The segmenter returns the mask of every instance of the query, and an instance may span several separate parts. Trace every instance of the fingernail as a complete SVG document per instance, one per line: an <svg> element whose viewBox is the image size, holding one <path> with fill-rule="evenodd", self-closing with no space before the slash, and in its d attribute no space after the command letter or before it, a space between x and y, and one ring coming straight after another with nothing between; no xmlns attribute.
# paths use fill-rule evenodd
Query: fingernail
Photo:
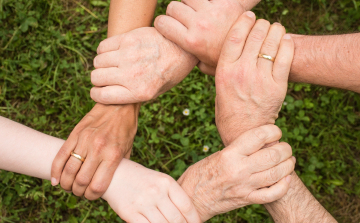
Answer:
<svg viewBox="0 0 360 223"><path fill-rule="evenodd" d="M93 61L93 64L96 69L96 56Z"/></svg>
<svg viewBox="0 0 360 223"><path fill-rule="evenodd" d="M272 24L277 25L281 25L282 26L280 23L276 22Z"/></svg>
<svg viewBox="0 0 360 223"><path fill-rule="evenodd" d="M159 17L156 18L156 22L157 26L162 26L163 25L163 21L162 17L157 16Z"/></svg>
<svg viewBox="0 0 360 223"><path fill-rule="evenodd" d="M291 178L291 175L290 175L285 178L288 183L290 184L292 176Z"/></svg>
<svg viewBox="0 0 360 223"><path fill-rule="evenodd" d="M58 184L58 180L55 178L53 177L52 176L51 181L52 186L56 186Z"/></svg>
<svg viewBox="0 0 360 223"><path fill-rule="evenodd" d="M246 14L247 16L251 18L255 18L255 14L251 11L247 11Z"/></svg>
<svg viewBox="0 0 360 223"><path fill-rule="evenodd" d="M293 155L292 157L292 161L293 159L294 163L296 163L296 159Z"/></svg>
<svg viewBox="0 0 360 223"><path fill-rule="evenodd" d="M286 33L283 37L283 39L291 39L291 35L287 34Z"/></svg>

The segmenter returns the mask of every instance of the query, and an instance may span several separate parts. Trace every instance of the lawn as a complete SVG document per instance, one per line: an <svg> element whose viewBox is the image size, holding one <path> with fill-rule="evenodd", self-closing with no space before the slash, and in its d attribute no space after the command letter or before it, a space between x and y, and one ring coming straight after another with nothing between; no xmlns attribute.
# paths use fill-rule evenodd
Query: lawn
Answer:
<svg viewBox="0 0 360 223"><path fill-rule="evenodd" d="M0 115L11 119L48 134L65 139L74 127L95 103L89 98L90 82L90 73L93 68L92 63L98 45L106 36L109 1L105 0L0 0ZM297 158L296 171L309 189L339 222L360 222L360 96L352 92L303 84L290 83L288 93L277 123L283 131L283 140L290 143ZM204 75L196 67L182 83L157 99L144 104L141 109L137 136L134 143L132 159L147 167L167 173L176 178L190 165L223 148L221 140L217 132L214 120L214 101L215 95L214 78ZM90 201L66 193L58 187L52 188L50 182L0 170L0 222L122 222L104 200ZM290 33L308 34L328 34L351 33L360 31L360 1L352 0L264 0L253 10L258 17L282 23ZM261 205L254 205L215 217L208 222L272 222L270 216ZM169 0L159 0L156 14L164 14ZM190 116L183 116L183 109L190 109ZM207 153L202 150L205 144L211 148Z"/></svg>

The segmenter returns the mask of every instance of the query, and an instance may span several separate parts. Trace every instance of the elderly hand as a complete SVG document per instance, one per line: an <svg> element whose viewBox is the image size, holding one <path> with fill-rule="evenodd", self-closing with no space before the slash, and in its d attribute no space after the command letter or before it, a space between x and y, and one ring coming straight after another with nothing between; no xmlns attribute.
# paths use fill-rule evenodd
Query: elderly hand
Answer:
<svg viewBox="0 0 360 223"><path fill-rule="evenodd" d="M204 73L210 73L206 71L214 70L218 61L221 49L223 45L226 35L233 24L236 20L245 10L238 0L215 0L211 1L205 0L198 0L196 1L186 0L181 1L183 2L173 1L167 7L166 15L161 15L157 17L154 24L157 30L168 39L172 41L188 52L196 56L201 62L197 65Z"/></svg>
<svg viewBox="0 0 360 223"><path fill-rule="evenodd" d="M84 196L91 201L98 198L105 192L109 185L115 171L123 157L129 158L133 142L137 129L137 119L140 105L130 105L120 106L96 104L94 108L82 119L74 129L67 140L61 148L53 161L51 173L52 179L51 178L52 185L56 185L60 182L61 187L68 191L72 191L76 196ZM69 154L73 151L85 159L84 163Z"/></svg>
<svg viewBox="0 0 360 223"><path fill-rule="evenodd" d="M245 131L266 124L274 124L286 95L287 89L287 83L294 52L294 44L289 34L285 35L285 28L279 24L270 25L268 21L264 20L258 20L255 24L255 16L249 17L245 12L233 26L228 35L223 47L219 61L215 77L216 89L216 100L215 107L216 123L221 137L226 146ZM259 58L259 54L265 54L277 59L273 62L263 58Z"/></svg>
<svg viewBox="0 0 360 223"><path fill-rule="evenodd" d="M191 198L203 222L214 216L223 213L252 204L262 204L272 202L279 199L287 193L291 179L290 173L294 170L295 160L292 156L292 148L286 143L279 143L271 147L260 149L266 144L278 141L281 137L281 132L279 128L273 125L266 125L247 131L239 137L230 145L221 151L214 154L202 160L188 168L178 181L181 186Z"/></svg>
<svg viewBox="0 0 360 223"><path fill-rule="evenodd" d="M165 223L169 222L173 223L177 222L186 223L199 223L200 219L196 210L189 197L175 180L168 175L148 169L136 163L126 159L123 159L115 173L110 185L103 197L120 217L127 222L148 223Z"/></svg>
<svg viewBox="0 0 360 223"><path fill-rule="evenodd" d="M91 80L95 87L91 89L90 95L94 101L105 104L122 104L144 102L155 98L173 87L184 79L191 71L198 61L195 57L186 52L170 41L166 39L154 28L147 27L137 29L124 34L109 38L101 42L98 48L98 55L94 60L94 65L96 69L91 73Z"/></svg>

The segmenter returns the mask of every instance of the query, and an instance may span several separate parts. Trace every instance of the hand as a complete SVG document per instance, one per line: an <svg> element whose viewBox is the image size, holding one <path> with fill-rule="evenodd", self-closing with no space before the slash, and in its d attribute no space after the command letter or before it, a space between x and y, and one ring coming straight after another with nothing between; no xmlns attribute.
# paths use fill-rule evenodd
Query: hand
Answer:
<svg viewBox="0 0 360 223"><path fill-rule="evenodd" d="M294 170L295 160L292 156L292 151L290 146L286 143L279 143L271 147L260 149L265 145L277 141L281 138L281 132L279 128L273 125L267 125L247 131L238 138L228 147L202 160L188 168L178 181L181 186L191 198L203 222L218 214L223 213L252 204L262 204L272 202L284 196L288 190L291 179L290 173Z"/></svg>
<svg viewBox="0 0 360 223"><path fill-rule="evenodd" d="M175 43L188 52L196 56L201 62L197 65L204 73L214 75L216 66L219 58L220 52L227 34L231 27L237 19L245 10L238 0L215 0L211 1L205 0L200 0L194 1L188 0L184 0L181 2L173 1L169 4L166 12L166 16L162 15L157 17L154 24L157 30L168 39ZM245 2L252 2L254 6L259 0L248 0Z"/></svg>
<svg viewBox="0 0 360 223"><path fill-rule="evenodd" d="M109 38L100 43L98 50L98 55L94 60L94 65L96 69L91 73L91 80L95 87L91 89L91 98L95 101L104 104L122 104L144 102L155 98L173 87L185 78L191 71L198 61L195 57L186 52L170 41L165 38L153 28L146 27L134 30L127 33Z"/></svg>
<svg viewBox="0 0 360 223"><path fill-rule="evenodd" d="M91 201L98 198L105 192L109 185L115 171L123 157L129 158L133 142L137 129L137 119L140 105L112 106L96 104L94 108L83 118L75 128L57 154L52 164L51 179L52 185L56 185L60 182L61 187L65 190L71 191L77 196L84 196ZM69 155L72 151L86 159L84 163Z"/></svg>
<svg viewBox="0 0 360 223"><path fill-rule="evenodd" d="M216 89L215 118L219 133L225 145L229 145L231 142L245 131L266 124L274 124L286 95L287 89L287 83L294 52L294 44L289 34L285 35L285 28L279 24L274 24L270 26L269 22L265 20L258 20L255 25L255 17L249 17L245 12L233 26L228 35L223 47L219 61L215 77ZM258 57L260 53L268 55L276 58L274 62Z"/></svg>
<svg viewBox="0 0 360 223"><path fill-rule="evenodd" d="M148 169L136 163L126 159L123 159L114 175L111 184L103 197L120 217L127 222L148 223L150 222L155 223L180 222L199 223L200 219L194 206L188 196L174 179L167 175L159 172Z"/></svg>

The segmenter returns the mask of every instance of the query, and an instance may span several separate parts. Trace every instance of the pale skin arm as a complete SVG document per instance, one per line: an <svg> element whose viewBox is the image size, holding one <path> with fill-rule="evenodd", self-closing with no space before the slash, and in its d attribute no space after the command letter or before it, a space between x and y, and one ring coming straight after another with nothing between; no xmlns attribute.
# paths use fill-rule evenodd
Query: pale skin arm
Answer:
<svg viewBox="0 0 360 223"><path fill-rule="evenodd" d="M124 220L128 222L150 223L151 222L174 222L177 220L180 222L200 222L196 209L187 195L175 180L165 174L148 169L134 162L127 159L123 159L115 171L114 177L105 193L101 197L106 200L116 213ZM20 124L0 116L0 169L27 175L47 180L51 179L51 169L52 161L65 141L39 132Z"/></svg>

